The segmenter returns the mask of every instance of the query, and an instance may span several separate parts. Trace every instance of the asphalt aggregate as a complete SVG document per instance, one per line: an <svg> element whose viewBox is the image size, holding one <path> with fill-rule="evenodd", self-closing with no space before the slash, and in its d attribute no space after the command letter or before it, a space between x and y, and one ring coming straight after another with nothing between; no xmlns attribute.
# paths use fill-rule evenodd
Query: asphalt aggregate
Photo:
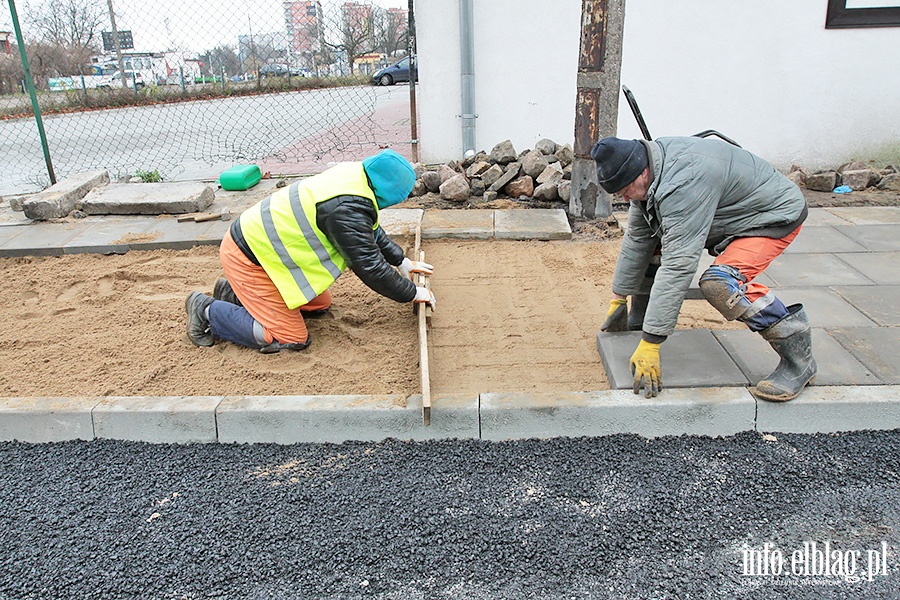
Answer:
<svg viewBox="0 0 900 600"><path fill-rule="evenodd" d="M724 438L685 436L649 440L636 436L494 442L460 441L276 445L161 445L105 440L48 444L0 443L0 600L75 598L107 599L480 598L900 598L900 431L823 435L745 434Z"/></svg>

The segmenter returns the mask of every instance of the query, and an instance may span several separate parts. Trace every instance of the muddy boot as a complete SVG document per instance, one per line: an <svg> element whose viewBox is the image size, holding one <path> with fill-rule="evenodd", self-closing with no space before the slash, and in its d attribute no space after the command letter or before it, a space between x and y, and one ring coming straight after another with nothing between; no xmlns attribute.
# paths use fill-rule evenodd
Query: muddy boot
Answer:
<svg viewBox="0 0 900 600"><path fill-rule="evenodd" d="M239 306L243 306L240 300L239 300L234 292L232 287L227 279L223 277L219 277L214 284L213 295L214 299L230 303Z"/></svg>
<svg viewBox="0 0 900 600"><path fill-rule="evenodd" d="M811 351L811 331L807 316L800 303L786 307L789 314L759 333L767 340L780 357L780 361L774 372L759 382L756 387L756 396L768 401L779 402L789 401L797 397L803 389L816 376L817 366Z"/></svg>
<svg viewBox="0 0 900 600"><path fill-rule="evenodd" d="M210 331L209 318L207 312L209 306L213 303L214 299L200 292L194 291L187 297L185 305L187 316L187 334L190 340L194 345L202 347L208 347L214 345L214 338Z"/></svg>

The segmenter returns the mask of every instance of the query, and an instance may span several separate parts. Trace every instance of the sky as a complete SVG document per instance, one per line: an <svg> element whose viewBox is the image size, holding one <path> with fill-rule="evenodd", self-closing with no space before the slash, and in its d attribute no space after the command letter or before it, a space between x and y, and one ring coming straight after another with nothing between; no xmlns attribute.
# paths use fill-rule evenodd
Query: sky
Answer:
<svg viewBox="0 0 900 600"><path fill-rule="evenodd" d="M238 35L269 33L284 30L284 15L281 0L112 0L119 31L132 30L136 51L161 51L172 48L199 53L223 44L237 46ZM355 0L361 3L371 3L387 8L408 8L408 0ZM344 0L321 0L326 19L337 13ZM8 2L4 1L0 10L0 30L12 30ZM25 0L16 0L16 9L23 27L27 12ZM106 0L95 0L106 11ZM41 0L31 0L34 5Z"/></svg>

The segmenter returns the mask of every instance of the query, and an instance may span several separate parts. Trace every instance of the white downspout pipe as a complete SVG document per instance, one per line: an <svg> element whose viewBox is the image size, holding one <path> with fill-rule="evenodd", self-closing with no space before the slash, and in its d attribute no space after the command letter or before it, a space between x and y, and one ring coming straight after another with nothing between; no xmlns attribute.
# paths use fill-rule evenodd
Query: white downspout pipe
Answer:
<svg viewBox="0 0 900 600"><path fill-rule="evenodd" d="M473 7L474 0L459 0L460 14L460 50L461 72L461 120L463 157L467 158L475 154L475 120L477 116L475 112L474 87L474 39L473 30L474 26Z"/></svg>

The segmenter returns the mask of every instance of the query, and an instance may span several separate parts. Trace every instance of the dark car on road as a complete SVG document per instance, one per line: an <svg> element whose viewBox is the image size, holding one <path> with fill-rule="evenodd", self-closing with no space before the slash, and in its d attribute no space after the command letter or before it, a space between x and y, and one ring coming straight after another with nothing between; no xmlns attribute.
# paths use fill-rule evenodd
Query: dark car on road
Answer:
<svg viewBox="0 0 900 600"><path fill-rule="evenodd" d="M378 85L387 86L402 82L408 82L410 79L410 60L408 56L394 63L375 72L372 76L372 83ZM417 82L417 71L414 75Z"/></svg>

